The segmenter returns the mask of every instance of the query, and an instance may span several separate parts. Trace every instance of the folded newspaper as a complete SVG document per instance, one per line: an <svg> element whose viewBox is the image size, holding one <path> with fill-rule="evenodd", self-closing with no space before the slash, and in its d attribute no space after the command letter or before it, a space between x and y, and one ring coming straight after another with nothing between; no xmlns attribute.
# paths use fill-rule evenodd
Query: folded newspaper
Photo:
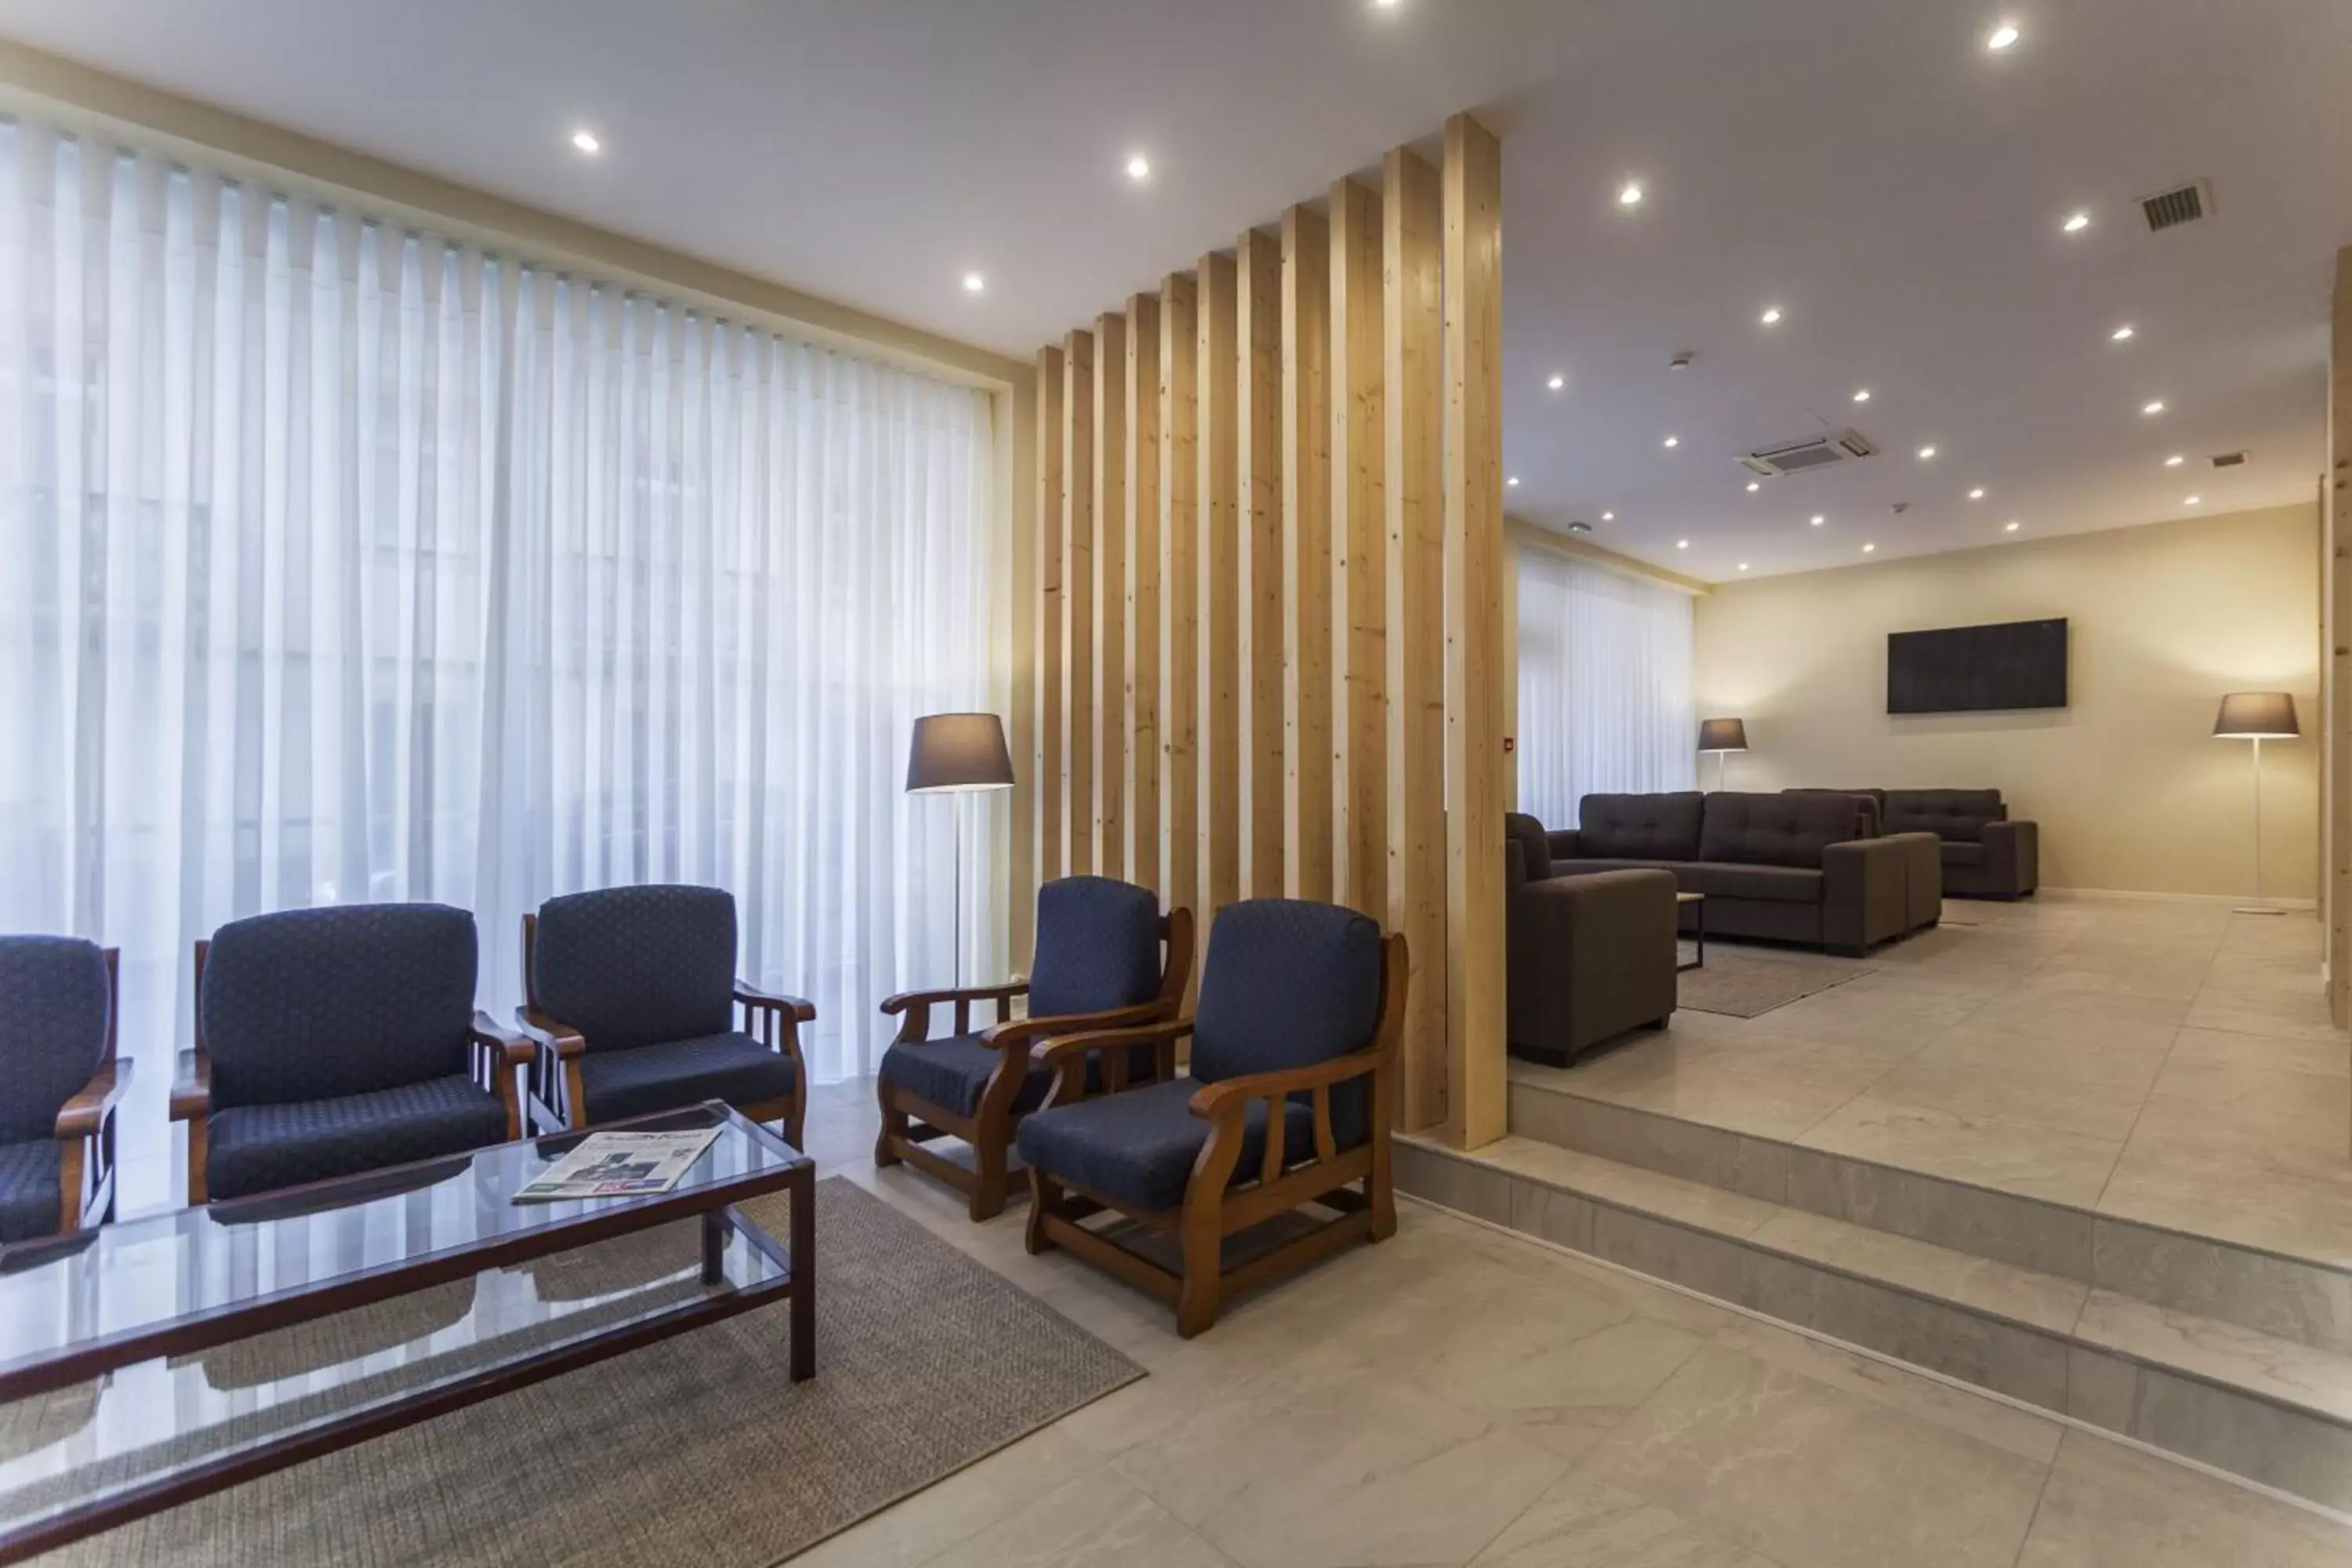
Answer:
<svg viewBox="0 0 2352 1568"><path fill-rule="evenodd" d="M515 1194L513 1202L528 1203L658 1194L670 1190L719 1135L719 1127L676 1131L605 1131L590 1133L581 1143Z"/></svg>

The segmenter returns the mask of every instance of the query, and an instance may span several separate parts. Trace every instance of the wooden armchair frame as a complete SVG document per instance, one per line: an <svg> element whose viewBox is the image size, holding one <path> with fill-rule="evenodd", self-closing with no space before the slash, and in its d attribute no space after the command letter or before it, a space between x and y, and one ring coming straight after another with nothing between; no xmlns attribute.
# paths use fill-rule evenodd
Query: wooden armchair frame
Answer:
<svg viewBox="0 0 2352 1568"><path fill-rule="evenodd" d="M535 981L536 913L522 915L522 963L527 1001L515 1014L523 1040L528 1085L524 1097L533 1137L593 1126L580 1064L588 1047L582 1031L541 1011ZM814 1004L797 996L762 991L736 979L731 999L741 1007L742 1032L792 1062L793 1088L789 1095L734 1108L751 1121L782 1123L785 1141L797 1150L803 1144L809 1079L798 1039L798 1026L816 1019Z"/></svg>
<svg viewBox="0 0 2352 1568"><path fill-rule="evenodd" d="M1176 1308L1179 1335L1190 1339L1213 1324L1223 1296L1286 1276L1359 1239L1380 1242L1396 1229L1390 1132L1396 1056L1408 976L1405 939L1394 933L1382 939L1382 1003L1369 1047L1315 1065L1242 1076L1204 1085L1191 1099L1189 1110L1212 1127L1193 1166L1181 1208L1142 1211L1031 1166L1032 1205L1026 1229L1026 1249L1035 1255L1060 1247ZM1087 1052L1150 1044L1171 1067L1177 1039L1192 1034L1194 1020L1185 1016L1145 1026L1065 1036L1042 1041L1034 1051L1056 1068L1057 1080L1045 1103L1058 1105ZM1332 1210L1337 1217L1229 1269L1222 1262L1224 1238L1309 1202ZM1176 1273L1081 1221L1104 1210L1178 1239L1183 1268ZM1331 1089L1361 1078L1370 1079L1368 1139L1355 1149L1339 1151L1330 1121ZM1294 1166L1286 1147L1282 1101L1299 1092L1312 1096L1312 1159ZM1264 1152L1253 1181L1230 1186L1243 1152L1248 1106L1267 1101Z"/></svg>
<svg viewBox="0 0 2352 1568"><path fill-rule="evenodd" d="M115 1112L131 1080L134 1062L119 1060L119 949L102 949L109 996L108 1022L101 1058L89 1082L59 1109L52 1130L60 1145L58 1232L67 1235L111 1221L114 1213L117 1140Z"/></svg>
<svg viewBox="0 0 2352 1568"><path fill-rule="evenodd" d="M194 1046L178 1053L177 1071L170 1101L170 1120L187 1123L187 1203L191 1207L207 1203L208 1121L211 1112L211 1062L203 1022L202 995L209 941L199 940L194 949ZM522 1137L522 1119L514 1070L530 1059L532 1045L521 1036L499 1025L486 1011L475 1011L469 1030L469 1073L474 1082L499 1098L506 1111L506 1138L510 1142Z"/></svg>
<svg viewBox="0 0 2352 1568"><path fill-rule="evenodd" d="M973 1003L993 1000L996 1021L981 1034L980 1040L999 1055L974 1114L965 1117L877 1077L877 1096L882 1118L874 1156L877 1168L907 1163L968 1196L970 1219L980 1223L1001 1214L1009 1196L1011 1145L1022 1114L1016 1103L1033 1066L1032 1048L1045 1036L1152 1023L1178 1013L1191 972L1194 926L1191 909L1180 906L1159 917L1159 935L1163 946L1163 970L1158 991L1150 1002L1087 1014L1011 1018L1011 1002L1028 992L1027 982L900 994L884 1000L880 1012L903 1018L895 1044L919 1044L929 1039L929 1011L934 1005L954 1005L954 1035L970 1035ZM1106 1053L1100 1066L1106 1093L1129 1088L1126 1052ZM961 1139L974 1150L974 1166L970 1169L924 1146L943 1135ZM1074 1075L1076 1087L1065 1092L1066 1100L1083 1095L1084 1061L1074 1057L1065 1076ZM1158 1065L1160 1078L1173 1076L1171 1053Z"/></svg>

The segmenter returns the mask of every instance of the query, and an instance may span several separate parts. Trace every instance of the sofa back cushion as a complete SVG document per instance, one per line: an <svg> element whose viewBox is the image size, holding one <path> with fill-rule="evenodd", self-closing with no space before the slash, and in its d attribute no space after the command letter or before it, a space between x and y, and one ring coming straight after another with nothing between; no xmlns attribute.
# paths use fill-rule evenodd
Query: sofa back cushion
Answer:
<svg viewBox="0 0 2352 1568"><path fill-rule="evenodd" d="M737 934L735 901L725 889L648 883L551 898L539 910L532 961L534 994L541 1013L580 1031L588 1051L634 1048L725 1033L731 1028Z"/></svg>
<svg viewBox="0 0 2352 1568"><path fill-rule="evenodd" d="M468 1072L478 956L475 918L467 910L427 902L293 909L233 921L216 930L206 952L197 1005L210 1060L214 1110L339 1098L401 1087Z"/></svg>
<svg viewBox="0 0 2352 1568"><path fill-rule="evenodd" d="M2008 814L1998 789L1908 789L1885 792L1885 830L1888 833L1933 832L1945 838L1967 842L1982 841L1987 822L2005 820Z"/></svg>
<svg viewBox="0 0 2352 1568"><path fill-rule="evenodd" d="M1150 1001L1159 990L1161 974L1159 901L1152 891L1115 879L1076 875L1049 881L1039 889L1029 1007L1031 1016L1065 1016L1129 1007Z"/></svg>
<svg viewBox="0 0 2352 1568"><path fill-rule="evenodd" d="M1581 855L1607 858L1685 860L1699 858L1704 795L1693 791L1653 794L1598 794L1584 795L1580 806L1579 844Z"/></svg>
<svg viewBox="0 0 2352 1568"><path fill-rule="evenodd" d="M1782 791L1785 795L1844 795L1855 803L1857 816L1857 837L1876 837L1883 832L1883 792L1829 789L1815 787L1792 787Z"/></svg>
<svg viewBox="0 0 2352 1568"><path fill-rule="evenodd" d="M1383 957L1381 928L1366 916L1340 906L1285 899L1256 899L1228 904L1217 910L1201 981L1191 1062L1192 1076L1202 1082L1314 1064L1371 1047L1382 1001ZM1368 1081L1359 1080L1333 1088L1331 1105L1334 1135L1343 1147L1360 1142L1368 1130Z"/></svg>
<svg viewBox="0 0 2352 1568"><path fill-rule="evenodd" d="M1704 860L1819 868L1826 846L1859 837L1857 806L1853 797L1841 795L1717 793L1706 795L1700 857Z"/></svg>
<svg viewBox="0 0 2352 1568"><path fill-rule="evenodd" d="M1526 881L1548 880L1554 873L1549 839L1539 819L1525 814L1507 813L1505 816L1507 882L1513 867L1508 847L1517 846L1516 863L1518 872Z"/></svg>
<svg viewBox="0 0 2352 1568"><path fill-rule="evenodd" d="M58 1110L85 1087L103 1058L110 1023L110 990L104 954L94 942L67 935L0 935L0 1143L28 1142L53 1139Z"/></svg>

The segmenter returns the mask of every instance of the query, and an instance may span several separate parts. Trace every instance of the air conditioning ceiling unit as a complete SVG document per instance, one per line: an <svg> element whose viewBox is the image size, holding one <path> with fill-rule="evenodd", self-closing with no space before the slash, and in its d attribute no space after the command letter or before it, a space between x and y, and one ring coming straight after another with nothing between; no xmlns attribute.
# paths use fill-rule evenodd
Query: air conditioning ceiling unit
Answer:
<svg viewBox="0 0 2352 1568"><path fill-rule="evenodd" d="M1848 429L1827 435L1778 444L1750 451L1740 458L1744 467L1765 476L1782 476L1844 463L1875 454L1879 449L1856 431Z"/></svg>

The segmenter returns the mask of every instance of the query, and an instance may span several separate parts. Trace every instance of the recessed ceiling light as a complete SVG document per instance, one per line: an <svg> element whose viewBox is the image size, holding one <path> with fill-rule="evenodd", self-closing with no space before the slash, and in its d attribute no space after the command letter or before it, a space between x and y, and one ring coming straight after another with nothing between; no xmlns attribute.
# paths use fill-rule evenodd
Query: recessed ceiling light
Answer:
<svg viewBox="0 0 2352 1568"><path fill-rule="evenodd" d="M1676 548L1679 550L1685 550L1689 547L1690 542L1686 539L1681 539L1676 542Z"/></svg>
<svg viewBox="0 0 2352 1568"><path fill-rule="evenodd" d="M1546 384L1549 390L1557 391L1562 389L1566 384L1564 374L1555 374L1548 378Z"/></svg>
<svg viewBox="0 0 2352 1568"><path fill-rule="evenodd" d="M1401 0L1374 0L1374 5L1380 8L1395 8L1399 4Z"/></svg>
<svg viewBox="0 0 2352 1568"><path fill-rule="evenodd" d="M1755 493L1760 490L1760 481L1749 481L1746 488L1748 493Z"/></svg>
<svg viewBox="0 0 2352 1568"><path fill-rule="evenodd" d="M1148 179L1151 172L1151 166L1148 158L1139 153L1130 156L1125 165L1125 172L1131 180L1139 182Z"/></svg>
<svg viewBox="0 0 2352 1568"><path fill-rule="evenodd" d="M2196 506L2201 504L2201 495L2191 495L2185 498L2184 504L2188 506Z"/></svg>
<svg viewBox="0 0 2352 1568"><path fill-rule="evenodd" d="M2152 400L2143 405L2141 412L2144 416L2153 416L2164 413L2167 405L2162 400Z"/></svg>
<svg viewBox="0 0 2352 1568"><path fill-rule="evenodd" d="M1782 318L1782 310L1776 305L1766 309L1762 313L1760 319L1761 324L1770 326L1779 323Z"/></svg>
<svg viewBox="0 0 2352 1568"><path fill-rule="evenodd" d="M985 287L985 279L980 272L972 271L965 274L962 279L962 287L967 292L976 294L982 292Z"/></svg>
<svg viewBox="0 0 2352 1568"><path fill-rule="evenodd" d="M2007 50L2018 42L2021 35L2018 26L2012 22L2005 21L1998 25L1986 40L1985 47L1989 51L1999 52Z"/></svg>
<svg viewBox="0 0 2352 1568"><path fill-rule="evenodd" d="M1516 488L1519 485L1520 479L1518 476L1513 475L1507 478L1507 487Z"/></svg>
<svg viewBox="0 0 2352 1568"><path fill-rule="evenodd" d="M1826 520L1824 515L1816 514L1810 518L1810 525L1815 527L1822 526Z"/></svg>
<svg viewBox="0 0 2352 1568"><path fill-rule="evenodd" d="M1981 500L1987 493L1982 487L1973 488L1967 496L1971 501Z"/></svg>
<svg viewBox="0 0 2352 1568"><path fill-rule="evenodd" d="M1663 446L1668 448L1673 448L1679 446L1679 436L1670 435L1664 439Z"/></svg>
<svg viewBox="0 0 2352 1568"><path fill-rule="evenodd" d="M1745 562L1738 563L1738 571L1744 573L1749 571L1749 563Z"/></svg>
<svg viewBox="0 0 2352 1568"><path fill-rule="evenodd" d="M590 130L583 128L574 131L570 139L571 144L583 154L593 155L602 152L601 139Z"/></svg>
<svg viewBox="0 0 2352 1568"><path fill-rule="evenodd" d="M2062 225L2063 231L2070 234L2081 232L2088 227L2091 220L2087 212L2077 211L2065 218Z"/></svg>
<svg viewBox="0 0 2352 1568"><path fill-rule="evenodd" d="M1862 545L1862 552L1865 553L1874 552L1874 542L1866 542Z"/></svg>
<svg viewBox="0 0 2352 1568"><path fill-rule="evenodd" d="M1929 444L1918 449L1917 456L1920 460L1931 460L1937 456L1937 447Z"/></svg>
<svg viewBox="0 0 2352 1568"><path fill-rule="evenodd" d="M1620 205L1628 207L1640 205L1644 198L1644 189L1638 181L1629 181L1621 188L1617 198Z"/></svg>
<svg viewBox="0 0 2352 1568"><path fill-rule="evenodd" d="M1615 520L1615 513L1612 510L1604 510L1601 514L1601 521L1611 521Z"/></svg>
<svg viewBox="0 0 2352 1568"><path fill-rule="evenodd" d="M2005 531L2017 531L2021 526L2019 521L2011 520L2004 524Z"/></svg>
<svg viewBox="0 0 2352 1568"><path fill-rule="evenodd" d="M1865 403L1871 400L1872 395L1870 389L1864 388L1856 391L1853 395L1853 401L1856 403Z"/></svg>
<svg viewBox="0 0 2352 1568"><path fill-rule="evenodd" d="M2136 334L2136 330L2129 322L2119 326L2110 333L2111 341L2117 342L2130 341Z"/></svg>
<svg viewBox="0 0 2352 1568"><path fill-rule="evenodd" d="M2181 455L2176 454L2168 457L2164 461L2164 465L2169 468L2181 466L2186 458Z"/></svg>

